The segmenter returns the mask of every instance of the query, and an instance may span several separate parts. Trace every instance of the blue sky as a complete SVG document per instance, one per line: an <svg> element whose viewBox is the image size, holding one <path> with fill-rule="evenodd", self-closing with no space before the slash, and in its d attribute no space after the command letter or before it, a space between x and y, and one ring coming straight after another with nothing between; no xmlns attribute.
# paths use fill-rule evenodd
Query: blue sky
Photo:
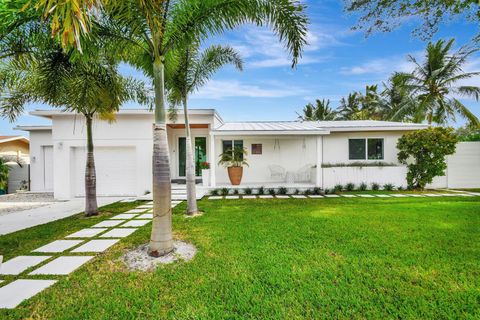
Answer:
<svg viewBox="0 0 480 320"><path fill-rule="evenodd" d="M215 44L228 44L236 48L243 56L245 63L243 72L236 71L233 67L227 66L217 73L210 82L190 99L190 107L195 108L216 108L226 121L261 120L294 120L305 104L317 98L331 99L331 105L336 107L341 97L355 90L363 90L366 84L381 84L394 71L408 71L412 68L406 59L408 53L421 58L426 42L411 35L411 31L417 24L412 20L395 31L388 33L377 33L367 38L362 31L352 31L351 27L355 24L357 18L343 12L342 1L318 1L308 0L308 14L311 20L308 37L310 45L306 48L302 59L296 69L291 68L291 61L288 55L273 33L266 29L261 29L251 26L245 26L235 31L210 39L208 43ZM457 47L467 44L478 29L462 19L442 26L434 38L456 38ZM48 124L47 120L25 115L12 124L5 120L0 120L0 135L21 133L10 129L18 124ZM469 71L480 71L480 55L475 55L465 68ZM480 103L470 99L461 99L476 115L480 117ZM121 68L123 73L138 76L139 72L125 66ZM480 78L475 78L467 83L480 86ZM38 108L48 108L48 106L30 105L27 110ZM458 120L455 126L462 125L464 121ZM132 104L126 104L126 108L137 107Z"/></svg>

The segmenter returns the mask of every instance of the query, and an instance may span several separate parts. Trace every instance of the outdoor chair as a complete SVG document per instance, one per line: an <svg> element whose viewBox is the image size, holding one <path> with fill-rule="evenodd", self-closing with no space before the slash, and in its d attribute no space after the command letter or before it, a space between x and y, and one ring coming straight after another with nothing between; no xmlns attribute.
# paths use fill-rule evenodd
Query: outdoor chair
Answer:
<svg viewBox="0 0 480 320"><path fill-rule="evenodd" d="M267 168L269 168L271 176L271 179L277 181L283 181L285 180L286 170L282 167L278 165L271 165Z"/></svg>
<svg viewBox="0 0 480 320"><path fill-rule="evenodd" d="M311 164L307 164L296 171L296 182L306 182L311 180L311 170L312 166Z"/></svg>

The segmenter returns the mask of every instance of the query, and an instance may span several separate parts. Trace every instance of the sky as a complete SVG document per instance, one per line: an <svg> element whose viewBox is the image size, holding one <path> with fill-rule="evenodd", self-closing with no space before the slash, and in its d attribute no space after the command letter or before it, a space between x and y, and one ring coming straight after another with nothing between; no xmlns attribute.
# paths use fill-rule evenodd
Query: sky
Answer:
<svg viewBox="0 0 480 320"><path fill-rule="evenodd" d="M231 66L226 66L213 76L210 82L190 97L190 108L215 108L225 121L242 121L295 120L304 105L317 99L330 99L332 108L338 106L340 98L354 91L364 91L366 85L377 84L382 85L394 71L412 71L412 65L406 60L409 54L421 60L427 42L412 35L412 30L419 24L411 20L389 33L376 33L367 37L363 31L351 31L359 17L343 12L342 1L330 0L307 0L307 12L310 19L308 38L309 45L305 48L303 56L296 68L291 69L291 59L277 37L270 30L247 25L234 31L210 38L205 45L214 44L230 45L240 53L244 61L244 69L241 73ZM459 20L442 25L432 40L456 38L456 48L468 44L477 30L476 26L464 20ZM0 135L9 134L27 134L11 129L17 125L29 125L48 124L48 120L26 114L13 123L0 119ZM465 71L480 71L480 55L474 55L465 67ZM480 118L480 103L472 99L460 100ZM142 73L123 64L120 69L123 74L143 78ZM27 111L40 108L47 109L46 105L28 105ZM480 85L480 76L463 84ZM139 106L128 102L123 108L138 108ZM458 119L452 126L464 125L464 120Z"/></svg>

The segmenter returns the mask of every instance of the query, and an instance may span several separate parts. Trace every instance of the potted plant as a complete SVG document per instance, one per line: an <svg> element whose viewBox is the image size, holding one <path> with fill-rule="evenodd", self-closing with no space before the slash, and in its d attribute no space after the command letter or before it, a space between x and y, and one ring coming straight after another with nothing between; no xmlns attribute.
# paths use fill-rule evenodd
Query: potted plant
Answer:
<svg viewBox="0 0 480 320"><path fill-rule="evenodd" d="M206 162L201 162L200 165L202 178L202 182L204 187L208 187L209 186L210 178L210 163L205 161Z"/></svg>
<svg viewBox="0 0 480 320"><path fill-rule="evenodd" d="M230 181L232 185L239 185L241 182L243 174L243 167L244 165L248 166L246 159L247 152L245 148L241 147L236 147L234 148L225 150L220 156L219 164L227 168Z"/></svg>

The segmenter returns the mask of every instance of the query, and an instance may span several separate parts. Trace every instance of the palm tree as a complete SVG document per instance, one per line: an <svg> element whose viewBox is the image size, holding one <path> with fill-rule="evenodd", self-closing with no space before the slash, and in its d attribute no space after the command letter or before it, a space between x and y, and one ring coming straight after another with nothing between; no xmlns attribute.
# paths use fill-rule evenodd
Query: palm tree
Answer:
<svg viewBox="0 0 480 320"><path fill-rule="evenodd" d="M22 113L26 104L34 102L45 103L64 110L76 112L83 115L86 123L87 141L87 152L85 176L86 216L90 216L98 214L96 194L96 179L92 125L95 117L109 120L113 120L114 112L118 110L121 104L129 100L136 100L143 103L149 100L142 82L122 77L117 71L116 63L104 55L104 51L95 49L96 54L90 53L79 57L73 50L65 52L54 39L50 38L44 25L30 22L14 32L16 36L3 38L11 40L2 42L2 52L10 52L0 65L0 72L3 76L3 93L0 98L0 115L13 121ZM23 41L31 34L36 35L27 41Z"/></svg>
<svg viewBox="0 0 480 320"><path fill-rule="evenodd" d="M243 70L243 63L238 53L232 48L228 46L212 46L199 53L199 42L191 42L193 43L177 50L170 56L170 60L166 62L167 66L166 81L167 92L169 93L169 99L173 105L183 105L186 136L186 174L187 196L187 215L194 215L198 213L196 197L195 172L195 167L193 150L187 103L189 94L197 90L207 82L215 72L224 65L228 63L234 64L238 70Z"/></svg>
<svg viewBox="0 0 480 320"><path fill-rule="evenodd" d="M426 119L429 124L433 122L441 124L445 124L449 120L455 120L456 113L457 114L467 119L473 126L480 126L480 120L460 101L456 98L459 96L471 97L478 101L480 97L480 87L471 85L463 86L458 84L461 80L465 80L480 75L480 72L463 72L463 68L468 58L479 50L465 47L460 49L454 53L450 53L454 44L454 39L446 41L440 40L435 43L429 43L427 47L423 63L418 62L416 58L409 56L409 60L415 64L416 68L412 74L404 74L407 79L407 87L418 97L418 105L415 111L415 118L419 118Z"/></svg>
<svg viewBox="0 0 480 320"><path fill-rule="evenodd" d="M421 122L423 119L416 119L414 116L418 101L409 89L407 85L408 77L406 77L404 73L395 72L388 80L386 83L383 83L384 89L381 94L384 100L384 120L412 122Z"/></svg>
<svg viewBox="0 0 480 320"><path fill-rule="evenodd" d="M303 114L298 114L298 118L303 121L324 121L335 120L337 116L337 112L330 107L330 101L328 98L327 100L323 99L322 100L316 99L316 102L315 106L309 102L302 111Z"/></svg>
<svg viewBox="0 0 480 320"><path fill-rule="evenodd" d="M116 39L115 50L123 52L125 60L142 70L153 79L155 98L155 122L153 126L153 189L154 215L149 250L149 255L156 256L167 254L173 250L173 242L171 220L171 194L170 167L166 126L164 71L166 58L175 48L189 43L196 39L205 38L212 34L219 34L226 30L230 30L248 22L258 26L269 26L278 36L292 56L292 66L296 65L306 42L308 20L305 14L304 5L294 0L127 0L123 1L109 0L68 0L60 2L41 0L35 6L50 19L53 33L59 35L65 47L71 44L79 48L83 35L89 32L87 17L93 16L89 12L102 9L104 13L96 15L104 33L108 34Z"/></svg>
<svg viewBox="0 0 480 320"><path fill-rule="evenodd" d="M340 101L340 105L338 109L339 119L342 120L360 120L361 108L359 93L354 92L349 94L347 98L343 97Z"/></svg>

